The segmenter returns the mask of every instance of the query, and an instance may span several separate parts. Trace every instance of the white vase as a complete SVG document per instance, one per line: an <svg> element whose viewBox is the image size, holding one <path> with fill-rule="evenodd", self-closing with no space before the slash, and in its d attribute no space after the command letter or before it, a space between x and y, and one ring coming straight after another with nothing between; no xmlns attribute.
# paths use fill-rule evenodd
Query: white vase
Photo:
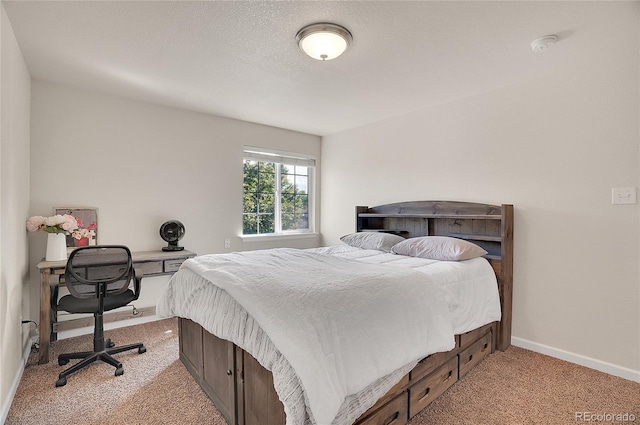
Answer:
<svg viewBox="0 0 640 425"><path fill-rule="evenodd" d="M66 239L66 235L62 233L48 233L47 245L45 261L62 261L67 259Z"/></svg>

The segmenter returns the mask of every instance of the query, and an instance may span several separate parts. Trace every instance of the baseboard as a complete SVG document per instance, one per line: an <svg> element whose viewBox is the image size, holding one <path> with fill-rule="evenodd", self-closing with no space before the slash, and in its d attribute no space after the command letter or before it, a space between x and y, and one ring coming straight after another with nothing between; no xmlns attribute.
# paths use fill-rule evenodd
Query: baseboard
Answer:
<svg viewBox="0 0 640 425"><path fill-rule="evenodd" d="M603 372L615 376L640 383L640 371L634 370L595 359L556 348L512 336L511 342L515 346L543 354Z"/></svg>
<svg viewBox="0 0 640 425"><path fill-rule="evenodd" d="M0 424L5 424L11 405L16 393L30 354L32 345L37 341L37 336L33 336L27 340L29 341L24 348L23 353L22 360L19 367L16 371L8 396L2 403L2 406L0 406Z"/></svg>

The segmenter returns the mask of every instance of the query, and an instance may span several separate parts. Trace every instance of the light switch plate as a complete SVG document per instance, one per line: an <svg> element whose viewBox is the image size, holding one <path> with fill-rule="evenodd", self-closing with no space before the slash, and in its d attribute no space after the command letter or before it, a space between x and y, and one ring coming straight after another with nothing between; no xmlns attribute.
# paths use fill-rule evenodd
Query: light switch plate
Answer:
<svg viewBox="0 0 640 425"><path fill-rule="evenodd" d="M627 187L623 188L612 188L612 204L636 204L636 187Z"/></svg>

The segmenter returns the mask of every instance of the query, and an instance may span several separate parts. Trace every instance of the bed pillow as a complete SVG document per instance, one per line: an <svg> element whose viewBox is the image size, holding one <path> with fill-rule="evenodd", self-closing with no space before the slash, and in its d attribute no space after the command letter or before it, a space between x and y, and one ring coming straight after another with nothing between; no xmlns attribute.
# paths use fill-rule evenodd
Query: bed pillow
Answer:
<svg viewBox="0 0 640 425"><path fill-rule="evenodd" d="M427 236L423 237L411 238L398 243L392 247L392 252L396 254L437 260L452 261L457 261L470 259L486 255L487 251L475 244L464 240L450 237L438 236Z"/></svg>
<svg viewBox="0 0 640 425"><path fill-rule="evenodd" d="M391 247L400 242L405 240L403 237L389 233L375 232L355 232L357 233L347 234L340 238L341 241L350 246L365 249L372 249L387 252L391 252Z"/></svg>

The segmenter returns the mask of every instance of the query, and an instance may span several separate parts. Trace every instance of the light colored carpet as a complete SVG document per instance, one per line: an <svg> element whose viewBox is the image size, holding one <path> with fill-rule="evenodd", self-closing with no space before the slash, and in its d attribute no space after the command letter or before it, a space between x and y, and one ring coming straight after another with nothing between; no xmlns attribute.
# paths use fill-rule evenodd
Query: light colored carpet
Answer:
<svg viewBox="0 0 640 425"><path fill-rule="evenodd" d="M527 350L512 346L503 352L496 351L476 367L410 422L411 425L464 425L529 424L554 425L600 423L640 423L640 384ZM602 421L608 417L598 415L626 413L634 421Z"/></svg>
<svg viewBox="0 0 640 425"><path fill-rule="evenodd" d="M98 362L70 376L66 387L54 388L58 373L66 367L57 366L57 354L92 348L92 335L86 335L53 343L50 363L38 366L36 352L31 355L8 416L6 425L65 424L201 424L224 425L223 419L178 359L177 320L170 319L105 332L119 345L144 341L148 353L139 355L136 350L115 355L124 365L125 375L114 377L114 367ZM595 423L640 423L640 384L515 347L510 347L506 352L495 352L427 408L410 421L410 425L495 425L530 424L553 425ZM623 422L624 417L608 416L626 414L636 420ZM584 415L576 420L576 412Z"/></svg>
<svg viewBox="0 0 640 425"><path fill-rule="evenodd" d="M36 355L32 351L5 424L79 424L203 424L224 425L225 422L182 364L178 358L178 342L177 319L169 319L104 332L105 336L113 339L117 346L143 341L148 352L140 354L135 350L115 355L123 364L125 374L118 377L114 376L115 368L103 362L97 362L69 376L66 386L55 388L55 382L60 372L70 365L58 366L57 355L68 352L91 350L93 345L92 335L85 335L59 341L53 343L48 364L38 365Z"/></svg>

